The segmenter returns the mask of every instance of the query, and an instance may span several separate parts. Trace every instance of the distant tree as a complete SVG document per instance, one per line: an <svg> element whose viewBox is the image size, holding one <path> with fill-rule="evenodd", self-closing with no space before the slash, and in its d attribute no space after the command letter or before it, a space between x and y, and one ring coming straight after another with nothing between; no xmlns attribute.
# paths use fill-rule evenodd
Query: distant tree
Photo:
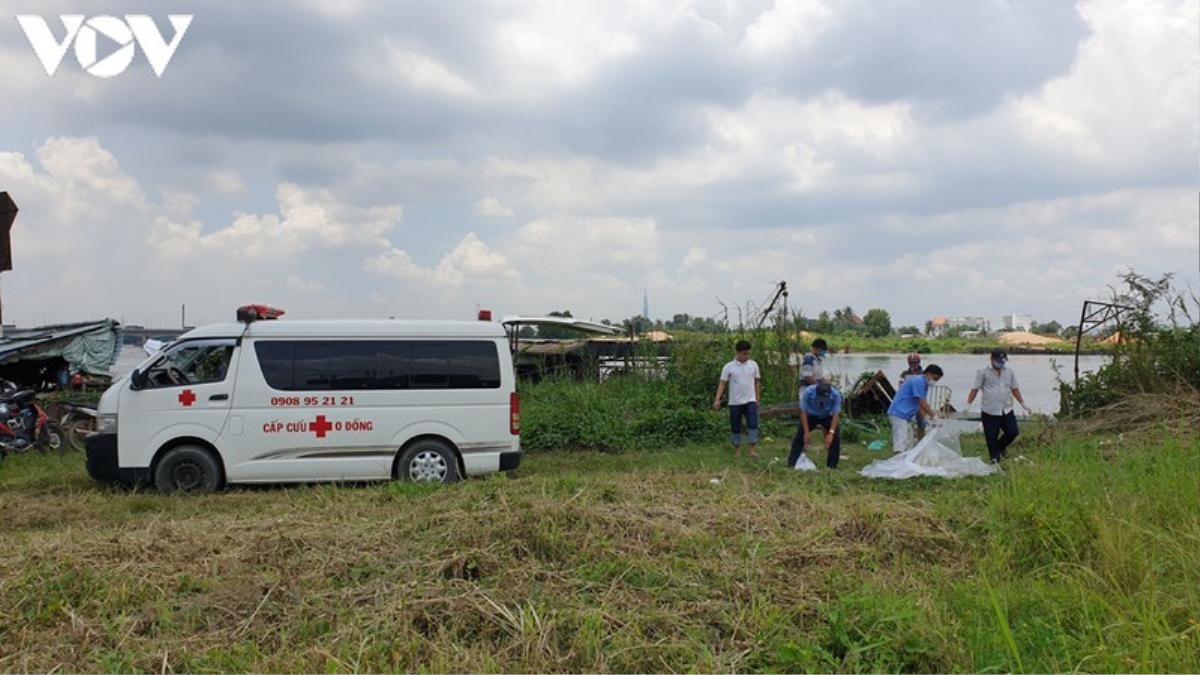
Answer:
<svg viewBox="0 0 1200 675"><path fill-rule="evenodd" d="M1053 320L1046 323L1034 323L1031 329L1033 333L1043 334L1058 335L1063 329L1061 325L1056 321Z"/></svg>
<svg viewBox="0 0 1200 675"><path fill-rule="evenodd" d="M928 320L925 322L924 331L925 335L929 336L933 336L933 324L932 320Z"/></svg>
<svg viewBox="0 0 1200 675"><path fill-rule="evenodd" d="M856 314L850 306L839 309L836 309L833 314L832 321L832 331L840 333L854 332L853 333L863 332L865 328L863 319Z"/></svg>
<svg viewBox="0 0 1200 675"><path fill-rule="evenodd" d="M631 328L635 334L641 335L653 329L653 323L648 319L640 315L622 321L622 326L625 333L629 333Z"/></svg>
<svg viewBox="0 0 1200 675"><path fill-rule="evenodd" d="M896 329L896 333L903 335L918 335L922 332L917 327L912 325L903 326Z"/></svg>
<svg viewBox="0 0 1200 675"><path fill-rule="evenodd" d="M835 327L828 311L823 310L819 314L817 319L812 326L813 330L819 333L831 333Z"/></svg>
<svg viewBox="0 0 1200 675"><path fill-rule="evenodd" d="M543 325L538 327L538 337L549 339L571 339L583 337L582 333L574 329L562 326L547 325ZM547 316L554 317L573 318L569 310L547 312Z"/></svg>
<svg viewBox="0 0 1200 675"><path fill-rule="evenodd" d="M1078 335L1079 329L1077 325L1073 325L1065 327L1061 330L1060 335L1063 339L1074 339Z"/></svg>
<svg viewBox="0 0 1200 675"><path fill-rule="evenodd" d="M532 326L525 325L520 328L518 332L518 338L534 338L538 336L538 330Z"/></svg>
<svg viewBox="0 0 1200 675"><path fill-rule="evenodd" d="M712 318L706 317L693 317L690 324L693 330L706 333L720 333L729 331L727 325Z"/></svg>
<svg viewBox="0 0 1200 675"><path fill-rule="evenodd" d="M862 320L867 334L873 337L883 337L890 334L892 328L889 314L886 310L879 308L872 308L867 311Z"/></svg>

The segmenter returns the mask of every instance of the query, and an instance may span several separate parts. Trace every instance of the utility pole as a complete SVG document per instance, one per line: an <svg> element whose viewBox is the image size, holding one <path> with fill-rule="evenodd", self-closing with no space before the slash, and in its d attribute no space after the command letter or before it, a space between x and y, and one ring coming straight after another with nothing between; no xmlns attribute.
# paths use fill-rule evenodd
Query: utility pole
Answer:
<svg viewBox="0 0 1200 675"><path fill-rule="evenodd" d="M186 319L186 304L181 304L181 329L185 331L187 326Z"/></svg>
<svg viewBox="0 0 1200 675"><path fill-rule="evenodd" d="M0 192L0 272L12 270L12 256L10 232L19 209L8 192ZM3 337L3 320L2 305L0 305L0 337Z"/></svg>

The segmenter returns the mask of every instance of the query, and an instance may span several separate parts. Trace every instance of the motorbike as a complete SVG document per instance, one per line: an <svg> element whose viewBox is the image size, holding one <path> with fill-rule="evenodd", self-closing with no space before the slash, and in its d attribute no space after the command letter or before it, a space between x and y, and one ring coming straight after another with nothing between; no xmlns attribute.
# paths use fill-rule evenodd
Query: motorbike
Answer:
<svg viewBox="0 0 1200 675"><path fill-rule="evenodd" d="M94 405L74 403L65 403L61 406L63 413L58 424L65 434L66 440L72 450L83 451L86 437L96 429L98 417L97 409Z"/></svg>
<svg viewBox="0 0 1200 675"><path fill-rule="evenodd" d="M8 453L20 453L27 452L35 447L43 452L61 452L66 449L67 443L59 423L51 419L42 407L36 403L36 392L32 390L22 390L8 395L0 400L0 449Z"/></svg>

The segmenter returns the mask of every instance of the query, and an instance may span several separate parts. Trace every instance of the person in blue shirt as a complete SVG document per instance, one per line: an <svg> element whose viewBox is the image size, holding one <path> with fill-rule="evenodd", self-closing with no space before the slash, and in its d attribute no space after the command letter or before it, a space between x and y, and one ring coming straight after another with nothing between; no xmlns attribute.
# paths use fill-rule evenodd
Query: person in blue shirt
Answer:
<svg viewBox="0 0 1200 675"><path fill-rule="evenodd" d="M906 378L900 387L888 410L888 415L893 429L893 449L895 453L905 452L914 446L913 422L921 412L929 421L937 415L927 402L928 387L943 377L943 371L939 366L931 364L925 368L921 376L911 376Z"/></svg>
<svg viewBox="0 0 1200 675"><path fill-rule="evenodd" d="M915 352L908 355L907 360L908 369L902 372L899 377L897 382L897 386L901 386L907 378L914 375L919 376L923 374L921 363L921 355ZM927 426L926 420L919 411L916 420L916 441L920 441L923 437Z"/></svg>
<svg viewBox="0 0 1200 675"><path fill-rule="evenodd" d="M801 363L800 376L800 386L801 392L807 387L829 379L824 368L824 360L828 353L827 341L822 338L817 338L812 343L810 353L804 355Z"/></svg>
<svg viewBox="0 0 1200 675"><path fill-rule="evenodd" d="M798 432L792 442L788 465L793 468L809 442L812 430L820 427L825 429L824 446L827 452L827 467L832 469L837 467L840 457L840 438L839 427L842 398L840 392L828 382L819 382L814 386L808 386L802 393L800 402L801 418Z"/></svg>

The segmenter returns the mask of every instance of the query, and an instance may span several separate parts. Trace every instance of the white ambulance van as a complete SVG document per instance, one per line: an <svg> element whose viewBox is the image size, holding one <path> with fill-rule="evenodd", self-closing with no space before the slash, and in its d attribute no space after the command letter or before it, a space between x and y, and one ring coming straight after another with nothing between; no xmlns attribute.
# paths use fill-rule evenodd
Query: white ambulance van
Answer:
<svg viewBox="0 0 1200 675"><path fill-rule="evenodd" d="M516 468L520 463L519 410L513 366L504 327L490 321L271 321L283 312L262 306L248 306L238 310L239 322L201 327L184 334L109 388L99 403L99 430L87 439L87 469L95 480L131 483L150 482L163 491L211 491L229 483L348 481L390 479L442 482Z"/></svg>

